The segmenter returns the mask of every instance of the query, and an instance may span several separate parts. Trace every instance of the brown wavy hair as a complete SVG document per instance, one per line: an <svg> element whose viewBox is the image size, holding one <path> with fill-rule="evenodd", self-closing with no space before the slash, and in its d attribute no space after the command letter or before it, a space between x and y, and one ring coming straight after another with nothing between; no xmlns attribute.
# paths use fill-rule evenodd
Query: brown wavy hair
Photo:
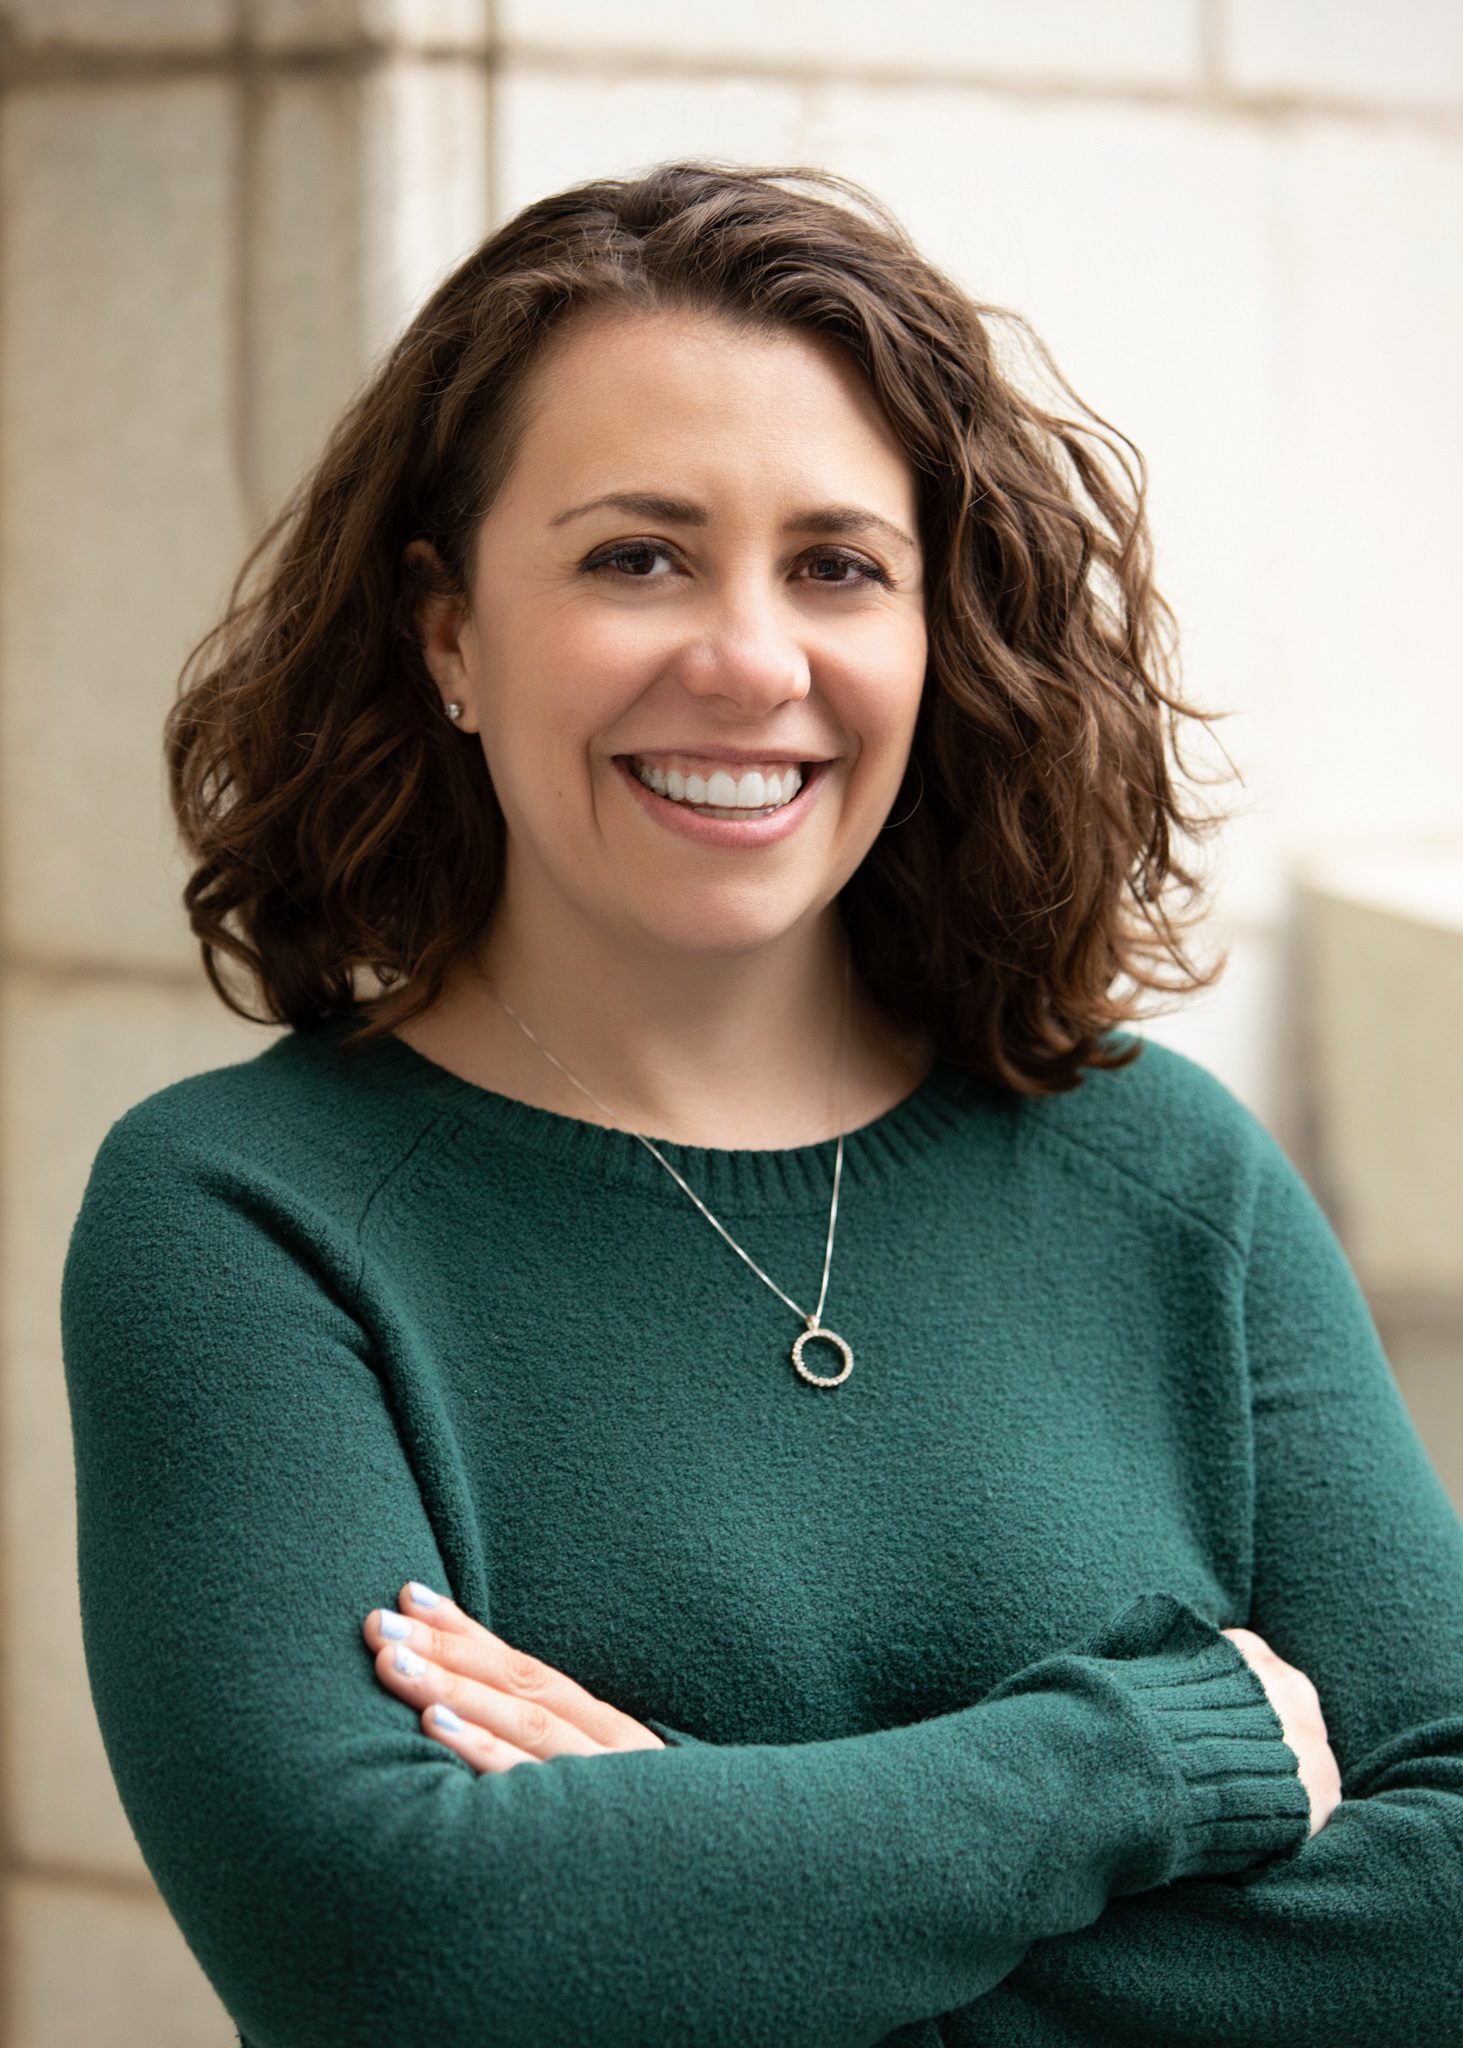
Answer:
<svg viewBox="0 0 1463 2048"><path fill-rule="evenodd" d="M1181 702L1175 679L1176 620L1153 584L1142 454L1079 399L1020 314L975 300L919 253L895 215L855 182L819 167L747 167L700 160L660 164L639 177L585 181L529 205L483 241L434 291L340 418L319 457L243 561L222 619L188 654L164 729L169 795L193 868L183 899L213 988L238 1015L308 1030L341 1013L366 1019L343 1043L362 1044L427 1009L484 932L503 876L505 824L479 745L445 720L416 635L421 593L467 594L478 529L510 473L525 420L525 383L549 334L585 307L706 310L755 329L801 330L840 344L866 376L915 472L926 579L927 670L904 787L839 902L857 970L885 1013L988 1082L1037 1096L1078 1086L1081 1066L1125 1066L1143 1044L1114 1037L1147 989L1182 996L1217 979L1228 953L1203 973L1183 953L1183 926L1202 914L1204 883L1176 845L1227 822L1178 807L1178 719L1218 719ZM1082 419L1051 411L998 366L990 322L1009 322ZM266 1014L246 1011L218 974L223 955L244 964ZM443 568L406 563L407 542L429 538Z"/></svg>

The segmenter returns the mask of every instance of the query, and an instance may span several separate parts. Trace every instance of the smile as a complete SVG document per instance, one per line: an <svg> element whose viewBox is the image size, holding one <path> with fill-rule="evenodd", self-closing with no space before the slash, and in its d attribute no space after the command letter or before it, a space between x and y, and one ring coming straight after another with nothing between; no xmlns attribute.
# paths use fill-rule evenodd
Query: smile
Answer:
<svg viewBox="0 0 1463 2048"><path fill-rule="evenodd" d="M766 772L754 767L732 770L706 762L699 773L693 765L684 770L678 765L648 763L632 756L630 762L638 778L658 795L687 804L704 813L736 817L746 812L762 815L777 809L796 795L804 777L799 764L767 764Z"/></svg>
<svg viewBox="0 0 1463 2048"><path fill-rule="evenodd" d="M673 795L668 777L657 773L655 778L667 786L663 794L644 779L649 770L635 767L630 756L615 756L612 762L617 774L643 813L662 827L704 845L747 850L774 844L794 833L811 810L832 762L783 765L776 782L777 802L755 801L767 795L767 779L743 774L737 780L719 770L709 778L679 776L680 796ZM706 804L695 799L708 791L718 797L732 797L731 803Z"/></svg>

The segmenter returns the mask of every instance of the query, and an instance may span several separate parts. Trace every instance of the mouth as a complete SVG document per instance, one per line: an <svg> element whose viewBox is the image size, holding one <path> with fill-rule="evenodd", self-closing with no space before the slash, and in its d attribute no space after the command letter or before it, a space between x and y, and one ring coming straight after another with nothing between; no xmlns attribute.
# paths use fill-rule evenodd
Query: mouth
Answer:
<svg viewBox="0 0 1463 2048"><path fill-rule="evenodd" d="M766 788L748 787L748 778L739 772L735 780L722 785L715 776L697 781L674 770L660 775L658 763L640 756L618 755L611 758L617 774L642 810L665 828L708 845L749 848L776 842L795 830L810 810L833 762L828 759L770 764L779 776L775 802L756 802ZM692 801L710 787L719 795L736 795L750 800L732 803ZM662 784L658 790L645 778L648 771ZM785 794L790 778L796 781L791 794Z"/></svg>
<svg viewBox="0 0 1463 2048"><path fill-rule="evenodd" d="M677 754L649 755L620 756L638 780L655 794L703 815L737 818L769 815L796 798L815 763L786 760L775 757L732 757Z"/></svg>

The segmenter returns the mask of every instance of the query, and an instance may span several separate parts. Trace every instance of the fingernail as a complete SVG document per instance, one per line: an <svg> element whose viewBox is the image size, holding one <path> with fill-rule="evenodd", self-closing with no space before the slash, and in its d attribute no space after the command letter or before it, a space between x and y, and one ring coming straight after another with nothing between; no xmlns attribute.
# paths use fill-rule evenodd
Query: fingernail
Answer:
<svg viewBox="0 0 1463 2048"><path fill-rule="evenodd" d="M439 1597L431 1588L420 1582L413 1581L408 1584L408 1594L414 1605L430 1607L439 1604Z"/></svg>
<svg viewBox="0 0 1463 2048"><path fill-rule="evenodd" d="M390 1639L399 1640L409 1639L413 1626L410 1620L390 1610L381 1610L379 1614L379 1624L382 1635Z"/></svg>
<svg viewBox="0 0 1463 2048"><path fill-rule="evenodd" d="M399 1644L396 1650L394 1659L395 1669L403 1675L420 1676L426 1668L423 1660L404 1644Z"/></svg>
<svg viewBox="0 0 1463 2048"><path fill-rule="evenodd" d="M442 1703L437 1703L432 1710L434 1722L445 1729L458 1732L464 1724L451 1708Z"/></svg>

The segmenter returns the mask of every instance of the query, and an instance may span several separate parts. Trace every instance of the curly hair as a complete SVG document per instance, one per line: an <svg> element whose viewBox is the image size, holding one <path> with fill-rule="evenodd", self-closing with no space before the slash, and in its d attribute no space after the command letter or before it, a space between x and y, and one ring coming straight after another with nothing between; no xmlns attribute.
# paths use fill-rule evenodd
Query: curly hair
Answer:
<svg viewBox="0 0 1463 2048"><path fill-rule="evenodd" d="M1153 586L1142 454L1079 399L1020 314L975 300L918 252L898 219L860 184L819 167L741 167L703 159L659 164L638 177L586 181L526 206L447 275L351 401L315 462L242 562L223 617L187 655L165 728L168 795L193 867L183 898L213 989L237 1015L307 1030L338 1014L365 1018L345 1046L377 1037L431 1006L492 915L504 868L505 823L481 752L444 720L416 632L422 592L467 593L477 532L511 471L525 424L527 379L550 333L584 307L709 311L756 330L800 330L839 344L863 371L915 473L926 578L927 666L905 778L892 816L838 897L855 967L884 1013L987 1082L1036 1096L1077 1087L1082 1066L1125 1066L1143 1046L1114 1036L1147 989L1182 996L1218 978L1228 954L1203 973L1184 955L1184 924L1202 914L1204 885L1176 846L1228 821L1178 807L1178 719L1229 717L1185 705L1175 684L1175 615ZM999 368L989 322L1010 321L1083 420L1048 410ZM266 1013L246 1011L220 978L220 955L244 964Z"/></svg>

